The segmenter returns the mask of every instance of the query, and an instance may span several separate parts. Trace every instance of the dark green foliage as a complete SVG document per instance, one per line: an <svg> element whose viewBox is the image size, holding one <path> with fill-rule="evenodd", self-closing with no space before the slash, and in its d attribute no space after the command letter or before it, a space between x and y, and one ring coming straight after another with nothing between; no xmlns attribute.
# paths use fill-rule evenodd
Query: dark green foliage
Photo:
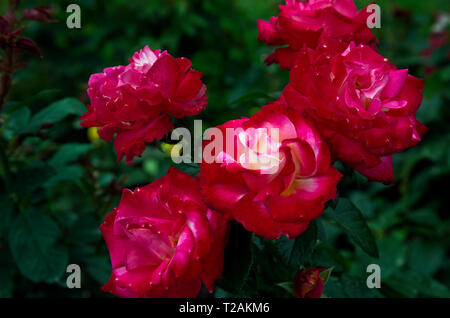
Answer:
<svg viewBox="0 0 450 318"><path fill-rule="evenodd" d="M365 252L378 259L379 255L375 240L362 214L356 206L349 200L341 197L337 202L336 207L333 211L328 210L324 214L329 217L337 223L349 237L352 242L362 248Z"/></svg>
<svg viewBox="0 0 450 318"><path fill-rule="evenodd" d="M223 271L223 278L216 283L223 289L237 295L241 293L242 289L248 278L249 272L251 271L254 261L252 253L252 243L251 245L252 234L244 229L240 224L233 222L230 234L230 238L225 253L226 262Z"/></svg>
<svg viewBox="0 0 450 318"><path fill-rule="evenodd" d="M55 283L60 279L65 270L68 259L68 252L66 247L54 246L61 234L57 224L47 215L37 210L32 209L24 211L18 215L11 225L12 230L9 231L9 246L15 261L23 275L34 282L40 282Z"/></svg>
<svg viewBox="0 0 450 318"><path fill-rule="evenodd" d="M303 234L296 238L291 240L284 236L275 241L275 246L282 261L288 266L299 268L304 264L309 262L310 257L315 247L317 239L317 227L314 222L310 224L308 229Z"/></svg>

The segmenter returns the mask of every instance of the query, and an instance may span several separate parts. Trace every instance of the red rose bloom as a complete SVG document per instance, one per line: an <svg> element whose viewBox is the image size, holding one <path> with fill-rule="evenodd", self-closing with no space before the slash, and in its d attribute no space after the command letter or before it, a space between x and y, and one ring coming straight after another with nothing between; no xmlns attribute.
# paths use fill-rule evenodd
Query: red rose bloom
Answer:
<svg viewBox="0 0 450 318"><path fill-rule="evenodd" d="M225 137L227 130L237 130L233 138L234 147L229 147L223 142L223 151L216 154L216 159L222 159L214 163L201 162L200 181L205 200L211 207L240 222L248 230L269 239L275 239L283 235L294 238L306 230L310 221L320 216L324 208L324 203L336 197L336 186L342 175L330 165L330 157L328 148L319 135L311 122L302 118L294 111L278 105L268 105L251 117L228 122L218 127ZM260 162L251 162L251 156L261 159ZM278 132L276 137L270 128L277 128ZM204 146L205 151L211 142L206 142ZM257 132L262 130L268 132L264 135ZM234 148L244 149L243 154Z"/></svg>
<svg viewBox="0 0 450 318"><path fill-rule="evenodd" d="M294 0L286 0L286 4L280 6L280 12L278 17L273 17L268 21L258 20L258 40L273 46L287 46L278 49L265 60L267 64L278 63L282 69L291 69L296 56L299 51L306 47L314 49L321 43L325 43L329 39L337 39L348 42L353 41L357 43L371 44L375 43L376 39L371 31L367 26L367 20L370 15L365 8L358 12L353 0L310 0L306 1Z"/></svg>
<svg viewBox="0 0 450 318"><path fill-rule="evenodd" d="M299 114L313 118L321 134L329 144L333 159L342 161L360 172L371 180L388 183L394 181L391 155L402 151L417 144L427 129L416 118L416 112L421 104L424 81L409 75L406 69L399 70L386 59L369 47L363 45L357 46L352 43L348 45L340 43L335 45L330 42L314 51L306 50L300 54L291 73L290 83L285 89L283 93L289 106L297 110Z"/></svg>
<svg viewBox="0 0 450 318"><path fill-rule="evenodd" d="M320 276L321 269L312 268L314 269L303 269L298 271L294 278L293 284L294 286L294 291L297 298L320 298L323 292L324 288L324 284L322 279Z"/></svg>
<svg viewBox="0 0 450 318"><path fill-rule="evenodd" d="M116 133L114 145L119 162L125 154L127 164L131 164L135 156L140 156L145 149L145 143L161 138L173 128L171 116L178 118L199 114L206 105L206 86L200 81L202 74L190 68L192 63L186 58L174 58L165 51L152 50L147 46L140 51L135 53L129 65L106 68L103 73L94 74L90 77L88 93L91 100L88 110L81 118L83 127L100 127L99 132L100 138L110 142Z"/></svg>
<svg viewBox="0 0 450 318"><path fill-rule="evenodd" d="M222 215L207 208L203 202L198 181L182 172L171 167L165 176L142 188L138 188L133 192L127 189L123 193L120 205L109 214L100 228L109 249L113 271L110 280L102 289L120 297L196 297L201 287L201 280L212 291L214 282L222 273L224 248L226 243L227 224Z"/></svg>

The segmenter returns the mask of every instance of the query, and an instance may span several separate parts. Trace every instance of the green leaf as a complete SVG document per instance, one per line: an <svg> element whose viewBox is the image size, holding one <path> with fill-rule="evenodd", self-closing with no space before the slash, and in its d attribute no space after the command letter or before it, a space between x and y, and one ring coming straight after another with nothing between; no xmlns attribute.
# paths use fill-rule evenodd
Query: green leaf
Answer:
<svg viewBox="0 0 450 318"><path fill-rule="evenodd" d="M449 288L433 279L422 274L415 272L406 270L398 272L394 275L384 282L388 287L392 289L399 294L404 297L417 297L421 296L428 297L441 297L446 298L450 297L450 292Z"/></svg>
<svg viewBox="0 0 450 318"><path fill-rule="evenodd" d="M55 123L61 120L70 115L76 115L80 116L82 114L86 111L85 107L81 102L74 98L66 98L59 101L53 103L48 106L36 114L32 117L28 126L24 129L23 133L35 133L40 129L42 124L47 123Z"/></svg>
<svg viewBox="0 0 450 318"><path fill-rule="evenodd" d="M415 224L423 226L424 225L431 227L435 227L442 223L441 222L441 221L432 208L423 208L422 209L418 209L410 212L405 217L408 221L412 222Z"/></svg>
<svg viewBox="0 0 450 318"><path fill-rule="evenodd" d="M361 212L351 201L345 198L340 198L334 211L327 209L324 214L329 217L342 227L349 237L352 242L360 247L368 254L378 259L379 253L374 237Z"/></svg>
<svg viewBox="0 0 450 318"><path fill-rule="evenodd" d="M47 164L41 161L36 161L29 164L21 170L20 170L15 179L13 183L13 188L15 192L26 195L31 194L36 190L42 186L43 186L46 181L53 176L55 172L53 168Z"/></svg>
<svg viewBox="0 0 450 318"><path fill-rule="evenodd" d="M60 182L67 181L76 181L80 179L83 175L83 171L82 167L75 165L66 165L72 162L77 160L80 156L86 153L92 149L92 145L85 143L67 143L62 145L53 157L49 160L49 164L55 168L56 172L57 173L48 178L46 182L44 183L44 187L49 188L59 184Z"/></svg>
<svg viewBox="0 0 450 318"><path fill-rule="evenodd" d="M214 292L214 297L217 298L234 298L237 296L219 287L215 287Z"/></svg>
<svg viewBox="0 0 450 318"><path fill-rule="evenodd" d="M67 143L62 145L59 149L53 156L50 160L49 163L54 166L61 166L71 162L75 161L82 155L86 153L91 149L92 149L92 145L87 143Z"/></svg>
<svg viewBox="0 0 450 318"><path fill-rule="evenodd" d="M234 293L239 293L246 282L248 278L250 270L253 264L253 257L251 249L251 242L252 234L244 229L239 223L234 222L231 229L229 241L225 250L225 260L222 278L217 283L218 286L227 291Z"/></svg>
<svg viewBox="0 0 450 318"><path fill-rule="evenodd" d="M324 284L326 284L328 281L334 268L335 267L331 267L331 268L326 269L320 272L320 276Z"/></svg>
<svg viewBox="0 0 450 318"><path fill-rule="evenodd" d="M416 272L421 273L428 276L432 276L438 269L442 263L444 259L445 255L445 250L443 246L431 243L418 238L415 238L409 245L409 257L408 264L410 268Z"/></svg>
<svg viewBox="0 0 450 318"><path fill-rule="evenodd" d="M76 244L86 244L94 242L100 240L102 236L99 227L101 222L95 218L91 215L87 214L82 214L75 223L71 225L69 234L70 240Z"/></svg>
<svg viewBox="0 0 450 318"><path fill-rule="evenodd" d="M311 222L307 230L295 239L291 240L284 236L279 238L278 240L274 241L276 247L284 263L290 266L297 268L305 264L305 262L309 261L311 255L315 247L317 239L317 226L315 222Z"/></svg>
<svg viewBox="0 0 450 318"><path fill-rule="evenodd" d="M295 296L294 288L293 284L292 280L291 282L285 282L279 283L276 285L282 288L290 294L290 295Z"/></svg>
<svg viewBox="0 0 450 318"><path fill-rule="evenodd" d="M374 216L375 215L376 205L376 200L371 197L367 192L361 191L353 191L355 192L351 193L350 198L351 202L359 209L365 218L369 218Z"/></svg>
<svg viewBox="0 0 450 318"><path fill-rule="evenodd" d="M199 164L193 163L184 163L176 164L172 162L171 161L171 165L189 175L195 178L200 172L200 168Z"/></svg>
<svg viewBox="0 0 450 318"><path fill-rule="evenodd" d="M430 97L424 97L421 107L417 110L417 116L418 120L419 120L425 124L431 123L440 119L441 110L443 105L442 101L442 97L436 94Z"/></svg>
<svg viewBox="0 0 450 318"><path fill-rule="evenodd" d="M333 267L337 271L344 271L349 267L349 262L338 250L333 247L327 245L319 244L316 248L312 257L312 264L316 267Z"/></svg>
<svg viewBox="0 0 450 318"><path fill-rule="evenodd" d="M23 108L28 106L34 102L35 101L41 99L47 99L54 96L61 91L58 89L48 89L42 91L35 95L25 99L25 100L20 102L10 103L10 105L8 105L7 110L8 114L10 114Z"/></svg>
<svg viewBox="0 0 450 318"><path fill-rule="evenodd" d="M298 268L287 267L282 261L272 241L253 234L252 241L252 250L254 261L254 265L251 272L249 283L246 287L246 291L251 295L259 295L261 290L264 290L265 294L273 295L277 297L286 296L286 294L275 284L282 282L291 281Z"/></svg>
<svg viewBox="0 0 450 318"><path fill-rule="evenodd" d="M72 166L66 166L60 167L57 171L57 173L48 179L43 185L46 188L50 188L55 186L62 182L67 181L76 181L80 179L83 175L84 171L83 170L80 166L76 166L70 165Z"/></svg>
<svg viewBox="0 0 450 318"><path fill-rule="evenodd" d="M57 224L47 215L35 209L31 209L23 212L17 216L13 223L9 232L9 246L15 262L22 274L34 282L42 282L53 283L58 281L64 273L68 262L68 254L66 249L54 245L60 234Z"/></svg>
<svg viewBox="0 0 450 318"><path fill-rule="evenodd" d="M317 238L318 244L322 243L326 243L328 241L329 237L328 232L327 234L326 228L322 220L320 219L316 219L315 222L317 226Z"/></svg>
<svg viewBox="0 0 450 318"><path fill-rule="evenodd" d="M422 282L423 282L421 293L422 294L426 297L439 298L437 297L444 298L450 298L450 288L445 285L431 278L424 278Z"/></svg>
<svg viewBox="0 0 450 318"><path fill-rule="evenodd" d="M5 137L9 140L16 135L17 135L21 134L24 129L26 129L27 126L31 116L31 111L27 108L23 108L21 109L16 111L10 114L7 118L7 119L5 127L6 129L5 133Z"/></svg>
<svg viewBox="0 0 450 318"><path fill-rule="evenodd" d="M97 257L92 257L90 258L86 261L87 265L87 270L91 277L95 279L98 283L102 284L102 285L106 283L110 277L112 270L111 263L110 263L108 258L106 257L101 257L95 256Z"/></svg>
<svg viewBox="0 0 450 318"><path fill-rule="evenodd" d="M345 292L350 298L371 298L380 297L378 289L371 289L367 287L366 282L366 277L355 277L347 275L342 275L340 281Z"/></svg>
<svg viewBox="0 0 450 318"><path fill-rule="evenodd" d="M364 263L363 268L370 264L378 264L382 270L381 271L381 275L382 281L388 280L392 274L404 267L407 257L408 243L403 239L391 235L381 238L378 242L378 244L380 255L379 259L372 258L367 256L361 249L358 253L364 259L365 259Z"/></svg>
<svg viewBox="0 0 450 318"><path fill-rule="evenodd" d="M338 277L331 277L325 286L323 294L327 296L329 298L348 298L348 294L345 291L343 286Z"/></svg>

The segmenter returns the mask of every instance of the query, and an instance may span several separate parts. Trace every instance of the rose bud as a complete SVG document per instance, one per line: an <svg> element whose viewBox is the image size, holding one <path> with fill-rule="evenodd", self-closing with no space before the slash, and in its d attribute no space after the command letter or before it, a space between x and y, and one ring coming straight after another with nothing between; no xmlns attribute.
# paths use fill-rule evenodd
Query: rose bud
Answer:
<svg viewBox="0 0 450 318"><path fill-rule="evenodd" d="M127 189L123 191L120 205L109 214L100 228L109 249L113 271L109 281L102 289L120 297L195 297L199 293L202 281L212 293L215 279L220 277L223 266L224 249L228 232L227 223L222 215L206 207L202 199L199 184L195 179L171 167L165 176L142 188L136 188L134 192Z"/></svg>
<svg viewBox="0 0 450 318"><path fill-rule="evenodd" d="M288 105L302 115L312 118L316 123L321 135L328 143L334 160L340 160L364 175L370 180L388 183L394 182L392 167L392 155L414 146L421 141L421 137L426 131L426 127L416 120L416 112L421 104L424 81L409 75L407 69L398 69L386 59L368 46L362 45L335 43L330 43L315 50L308 50L300 53L290 77L290 83L282 93Z"/></svg>
<svg viewBox="0 0 450 318"><path fill-rule="evenodd" d="M366 8L358 12L353 0L310 0L306 1L294 0L286 0L286 5L280 5L280 12L278 17L273 17L268 21L258 20L258 40L273 46L287 46L278 49L266 59L266 64L278 63L281 68L289 70L292 66L298 52L306 47L314 49L321 43L325 43L329 39L337 39L348 42L353 41L357 43L373 44L377 41L372 32L367 25L367 21L371 13L368 13Z"/></svg>
<svg viewBox="0 0 450 318"><path fill-rule="evenodd" d="M125 154L127 164L132 164L134 156L140 156L145 149L145 144L161 138L174 127L170 116L180 118L199 114L207 104L206 87L201 81L202 74L190 68L192 63L186 58L174 58L165 51L156 50L152 51L148 46L135 53L129 65L107 68L101 73L94 74L90 77L88 93L92 104L88 106L88 112L81 117L83 127L100 127L99 132L100 138L110 142L115 134L114 146L118 156L119 162Z"/></svg>
<svg viewBox="0 0 450 318"><path fill-rule="evenodd" d="M230 121L217 127L226 138L220 141L220 149L214 150L213 160L206 161L212 143L217 143L216 139L204 143L204 157L199 178L205 199L208 205L230 218L242 223L247 230L269 239L275 239L283 235L294 238L306 230L310 221L322 215L325 202L336 197L336 186L341 177L340 173L330 165L330 156L328 148L310 121L304 119L293 111L276 104L264 106L260 112L248 118Z"/></svg>
<svg viewBox="0 0 450 318"><path fill-rule="evenodd" d="M320 298L323 292L324 288L324 284L322 279L320 275L321 269L314 268L310 269L305 269L299 270L295 276L293 281L295 296L298 298Z"/></svg>

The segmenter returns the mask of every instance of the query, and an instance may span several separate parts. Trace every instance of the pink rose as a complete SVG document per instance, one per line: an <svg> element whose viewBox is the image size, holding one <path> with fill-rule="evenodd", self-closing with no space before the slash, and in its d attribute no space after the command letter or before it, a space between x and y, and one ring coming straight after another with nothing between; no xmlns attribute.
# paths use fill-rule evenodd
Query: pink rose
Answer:
<svg viewBox="0 0 450 318"><path fill-rule="evenodd" d="M203 202L198 181L182 172L171 167L165 176L142 188L136 188L134 192L126 189L123 193L120 205L109 214L100 228L109 249L113 270L110 280L102 289L120 297L196 297L201 287L202 281L212 293L214 281L220 277L223 265L224 249L227 238L227 224L222 215L207 208Z"/></svg>
<svg viewBox="0 0 450 318"><path fill-rule="evenodd" d="M321 134L329 144L333 159L342 161L360 172L371 180L389 183L394 181L391 156L417 144L427 129L416 118L416 112L421 104L424 81L409 75L407 69L398 69L369 46L331 42L315 50L306 50L300 54L291 73L290 83L285 89L283 94L289 106L296 110L299 114L313 118Z"/></svg>
<svg viewBox="0 0 450 318"><path fill-rule="evenodd" d="M278 63L281 68L288 70L292 68L296 56L299 51L306 47L314 49L321 43L326 43L328 39L337 39L348 42L353 41L357 43L373 44L377 41L372 32L367 25L367 20L371 13L368 13L366 8L358 12L353 0L310 0L306 1L294 0L286 0L286 5L280 5L280 12L278 17L273 17L268 21L258 20L259 40L273 46L287 46L278 49L265 60L269 64Z"/></svg>
<svg viewBox="0 0 450 318"><path fill-rule="evenodd" d="M114 144L119 162L125 154L127 164L131 164L135 156L140 156L145 149L145 143L161 138L173 128L171 117L181 118L185 116L193 116L199 114L207 104L206 87L201 81L202 74L190 68L192 63L186 58L174 58L165 51L156 50L152 51L148 46L135 53L129 65L106 68L103 73L94 74L90 77L88 93L91 100L88 110L81 118L83 127L100 127L99 132L100 138L110 142L116 133Z"/></svg>
<svg viewBox="0 0 450 318"><path fill-rule="evenodd" d="M283 235L294 238L306 230L310 221L322 215L325 202L336 197L336 186L342 175L330 165L330 157L328 148L321 138L311 122L302 118L293 111L279 105L281 101L276 104L266 106L258 113L248 118L230 121L218 127L225 136L229 130L237 130L233 137L234 147L227 147L224 141L221 151L216 152L218 162L201 162L201 173L199 177L205 199L208 205L243 224L246 229L268 239L275 239ZM204 154L212 142L206 142L204 148Z"/></svg>

